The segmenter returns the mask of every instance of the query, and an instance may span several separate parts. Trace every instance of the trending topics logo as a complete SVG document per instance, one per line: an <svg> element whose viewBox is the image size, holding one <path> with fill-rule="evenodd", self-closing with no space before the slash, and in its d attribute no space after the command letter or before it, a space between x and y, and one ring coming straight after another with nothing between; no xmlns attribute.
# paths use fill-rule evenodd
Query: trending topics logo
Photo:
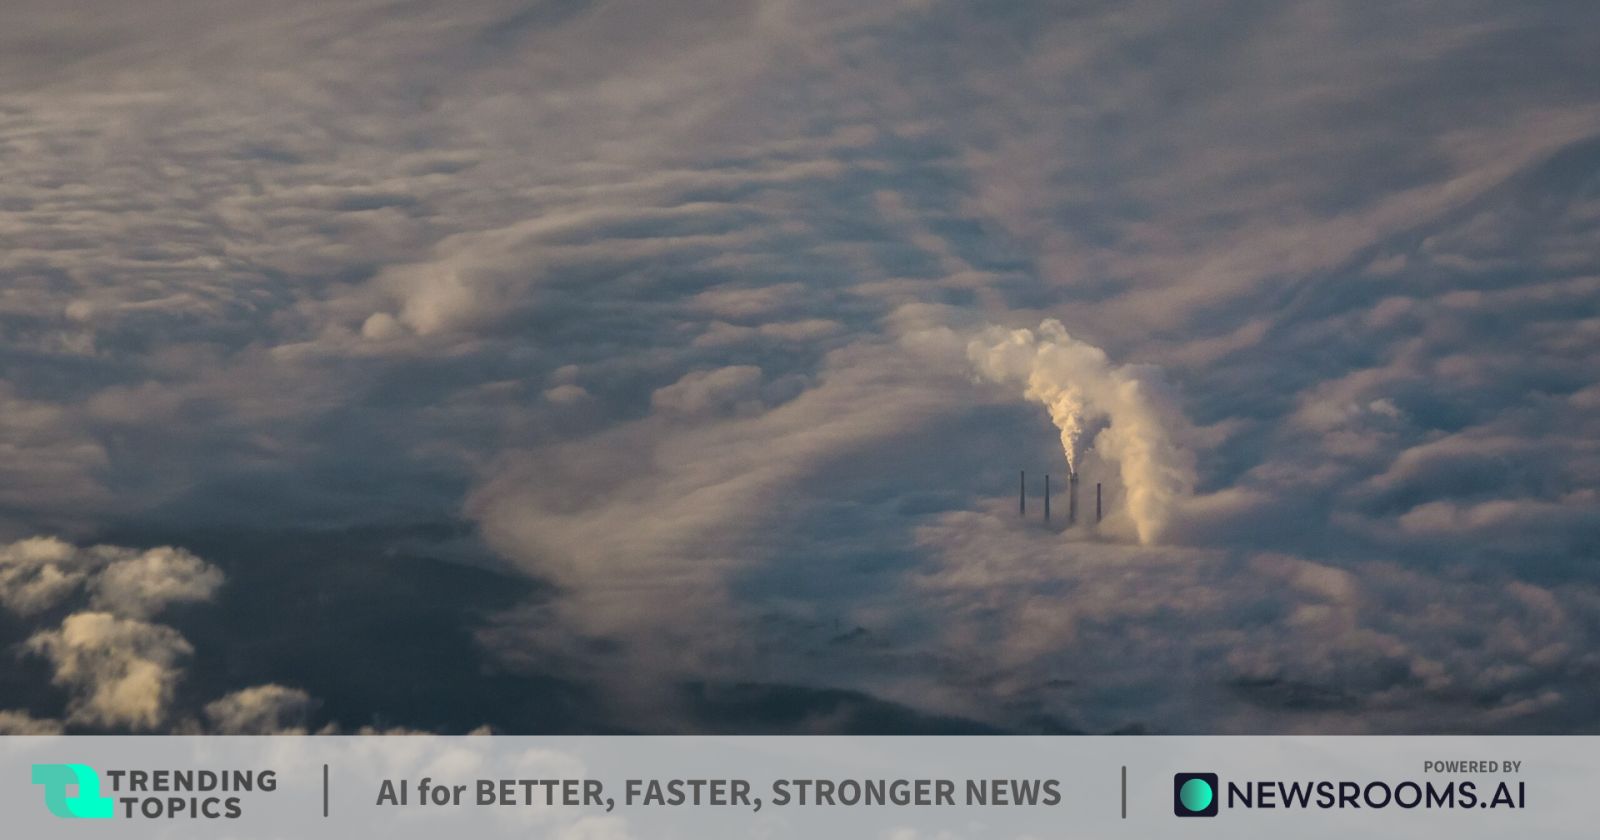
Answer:
<svg viewBox="0 0 1600 840"><path fill-rule="evenodd" d="M1218 812L1219 786L1218 775L1211 773L1177 773L1174 777L1174 814L1179 817L1215 817Z"/></svg>
<svg viewBox="0 0 1600 840"><path fill-rule="evenodd" d="M55 817L69 819L108 819L114 816L115 804L114 799L102 796L99 775L93 768L82 764L33 764L31 778L33 784L45 785L45 805ZM75 787L75 793L68 792Z"/></svg>
<svg viewBox="0 0 1600 840"><path fill-rule="evenodd" d="M247 801L255 795L267 796L277 792L279 782L275 769L100 769L83 764L33 764L32 783L44 786L46 808L58 818L73 819L239 819Z"/></svg>

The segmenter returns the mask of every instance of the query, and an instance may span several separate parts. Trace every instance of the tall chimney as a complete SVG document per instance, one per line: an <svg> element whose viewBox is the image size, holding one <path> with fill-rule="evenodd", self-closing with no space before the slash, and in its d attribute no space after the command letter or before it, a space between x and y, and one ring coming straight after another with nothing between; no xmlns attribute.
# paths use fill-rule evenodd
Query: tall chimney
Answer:
<svg viewBox="0 0 1600 840"><path fill-rule="evenodd" d="M1026 502L1025 471L1021 471L1019 477L1019 516L1025 517L1026 513Z"/></svg>
<svg viewBox="0 0 1600 840"><path fill-rule="evenodd" d="M1096 482L1096 523L1098 524L1102 518L1102 503L1101 482Z"/></svg>
<svg viewBox="0 0 1600 840"><path fill-rule="evenodd" d="M1048 522L1050 519L1050 476L1046 473L1044 487L1044 519Z"/></svg>
<svg viewBox="0 0 1600 840"><path fill-rule="evenodd" d="M1069 499L1068 522L1069 527L1076 524L1077 508L1077 497L1078 475L1074 469L1069 472Z"/></svg>

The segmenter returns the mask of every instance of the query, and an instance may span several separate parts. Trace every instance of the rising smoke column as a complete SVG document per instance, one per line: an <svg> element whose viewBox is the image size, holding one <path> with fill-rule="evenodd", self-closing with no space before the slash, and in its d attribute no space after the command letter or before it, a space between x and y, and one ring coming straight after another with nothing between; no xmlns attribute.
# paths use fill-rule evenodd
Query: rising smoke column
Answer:
<svg viewBox="0 0 1600 840"><path fill-rule="evenodd" d="M1059 431L1068 466L1075 470L1089 444L1104 458L1118 463L1127 499L1127 508L1142 544L1156 543L1170 519L1178 500L1192 492L1195 481L1192 456L1176 444L1172 436L1183 420L1169 402L1159 369L1145 365L1113 365L1101 349L1071 337L1059 322L1046 319L1036 331L990 327L968 344L968 356L983 376L998 383L1024 386L1023 397L1044 404Z"/></svg>

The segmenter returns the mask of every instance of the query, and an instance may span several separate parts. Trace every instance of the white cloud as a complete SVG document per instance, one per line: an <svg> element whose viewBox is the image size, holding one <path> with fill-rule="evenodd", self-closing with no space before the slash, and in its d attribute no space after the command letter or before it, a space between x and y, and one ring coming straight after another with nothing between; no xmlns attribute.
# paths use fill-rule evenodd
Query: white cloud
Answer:
<svg viewBox="0 0 1600 840"><path fill-rule="evenodd" d="M172 707L185 662L195 649L177 629L148 621L173 603L211 601L224 580L221 571L181 548L161 547L145 550L105 545L81 548L56 538L42 537L0 546L0 604L26 618L69 602L87 602L87 609L69 613L58 627L37 630L24 642L23 651L47 659L53 668L52 682L69 692L64 724L143 731L193 726ZM305 719L315 704L306 692L272 683L236 691L205 706L204 713L216 731L226 734L257 734L304 729ZM24 712L0 711L0 731L27 734L62 730L63 721L34 720Z"/></svg>
<svg viewBox="0 0 1600 840"><path fill-rule="evenodd" d="M200 602L210 600L223 582L222 572L194 555L180 549L160 547L109 563L90 584L92 607L123 616L146 618L159 612L169 604L179 602Z"/></svg>
<svg viewBox="0 0 1600 840"><path fill-rule="evenodd" d="M582 402L591 396L583 387L568 383L555 386L544 391L544 396L548 401L560 405L569 405Z"/></svg>
<svg viewBox="0 0 1600 840"><path fill-rule="evenodd" d="M66 542L52 538L30 538L0 547L0 604L22 615L34 614L58 604L78 588L100 564L99 558L83 552Z"/></svg>
<svg viewBox="0 0 1600 840"><path fill-rule="evenodd" d="M175 629L101 612L86 612L69 615L58 630L38 632L26 642L27 650L48 657L54 668L53 682L72 691L67 720L92 725L152 730L167 720L168 708L181 675L180 663L194 652L192 647Z"/></svg>
<svg viewBox="0 0 1600 840"><path fill-rule="evenodd" d="M652 408L658 412L692 417L726 412L747 413L761 410L760 389L763 376L760 367L744 365L687 373L675 383L656 390L651 397Z"/></svg>
<svg viewBox="0 0 1600 840"><path fill-rule="evenodd" d="M223 581L221 571L183 550L162 546L144 551L112 546L79 548L56 538L31 538L0 547L0 603L19 614L32 615L60 603L82 588L89 593L91 607L124 617L149 618L173 602L210 600Z"/></svg>
<svg viewBox="0 0 1600 840"><path fill-rule="evenodd" d="M0 710L0 735L32 736L45 735L57 735L63 733L63 726L60 721L49 719L36 719L25 711L9 710Z"/></svg>
<svg viewBox="0 0 1600 840"><path fill-rule="evenodd" d="M304 691L275 684L266 684L236 691L204 706L204 713L214 732L227 735L304 734L306 718L315 705L313 699Z"/></svg>

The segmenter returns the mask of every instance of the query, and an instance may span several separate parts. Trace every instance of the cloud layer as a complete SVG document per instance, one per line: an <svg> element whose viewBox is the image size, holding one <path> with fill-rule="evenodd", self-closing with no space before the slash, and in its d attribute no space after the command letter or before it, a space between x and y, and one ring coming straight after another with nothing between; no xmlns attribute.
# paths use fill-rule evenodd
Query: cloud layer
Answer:
<svg viewBox="0 0 1600 840"><path fill-rule="evenodd" d="M370 593L400 593L435 637L466 640L429 668L481 675L468 696L503 694L502 678L540 681L542 706L453 708L468 724L581 719L607 731L736 728L733 700L757 692L748 728L892 728L831 703L1008 730L1311 731L1588 731L1600 724L1594 676L1600 483L1600 58L1591 45L1600 10L1585 3L1398 2L1373 12L1312 3L1202 3L750 2L204 3L16 0L0 45L0 541L0 631L57 696L0 674L0 727L313 728L323 700L347 727L432 725L406 698L437 694L352 690L294 625L330 616L367 662L402 662ZM1108 500L1102 529L1051 529L1013 515L1016 471L1060 471L1064 435ZM227 593L222 572L270 586ZM1040 402L1085 422L1056 429ZM231 598L228 621L203 613L215 598Z"/></svg>

